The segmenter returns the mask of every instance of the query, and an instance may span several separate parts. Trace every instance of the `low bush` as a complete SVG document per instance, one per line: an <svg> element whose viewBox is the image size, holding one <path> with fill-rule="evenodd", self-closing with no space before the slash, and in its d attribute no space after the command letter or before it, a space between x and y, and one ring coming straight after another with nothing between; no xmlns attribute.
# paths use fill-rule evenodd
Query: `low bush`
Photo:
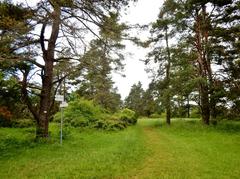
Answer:
<svg viewBox="0 0 240 179"><path fill-rule="evenodd" d="M114 114L110 114L104 109L100 106L95 104L91 101L83 99L79 98L81 99L75 99L74 101L70 102L68 107L64 110L64 124L66 124L75 127L87 127L106 130L121 130L125 128L129 125L131 125L136 124L137 120L137 117L135 112L129 109L124 109ZM61 112L58 112L54 117L54 122L60 122L61 118Z"/></svg>
<svg viewBox="0 0 240 179"><path fill-rule="evenodd" d="M127 127L126 123L123 122L118 120L100 120L96 121L92 127L94 128L106 130L110 131L114 131L121 130Z"/></svg>
<svg viewBox="0 0 240 179"><path fill-rule="evenodd" d="M104 108L103 110L100 106L96 105L91 101L83 99L77 99L75 100L70 102L68 107L64 109L64 122L67 123L68 123L75 127L83 127L87 125L89 125L89 123L94 122L100 119L102 119L105 113ZM56 122L60 122L61 118L61 112L58 112L54 117L54 121Z"/></svg>
<svg viewBox="0 0 240 179"><path fill-rule="evenodd" d="M31 119L13 119L10 111L5 107L0 107L0 127L11 127L20 128L31 127L35 125L34 121Z"/></svg>
<svg viewBox="0 0 240 179"><path fill-rule="evenodd" d="M137 114L133 111L127 108L124 109L115 114L116 118L125 123L128 125L132 125L136 124L137 120Z"/></svg>
<svg viewBox="0 0 240 179"><path fill-rule="evenodd" d="M13 120L11 124L11 127L20 128L25 128L35 126L35 122L31 119L15 119L17 120Z"/></svg>

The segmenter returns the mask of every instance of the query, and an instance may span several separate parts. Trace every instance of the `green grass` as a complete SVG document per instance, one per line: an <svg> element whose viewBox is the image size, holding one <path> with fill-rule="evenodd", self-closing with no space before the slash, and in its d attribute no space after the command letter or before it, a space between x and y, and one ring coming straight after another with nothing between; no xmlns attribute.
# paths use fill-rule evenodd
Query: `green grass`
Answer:
<svg viewBox="0 0 240 179"><path fill-rule="evenodd" d="M154 142L152 142L152 156L156 159L152 170L149 174L150 178L219 178L239 178L240 176L240 122L232 122L225 121L221 122L216 126L205 126L201 124L201 121L197 120L173 120L172 126L168 126L162 121L145 119L140 121L140 124L152 132L155 135L150 135L151 138L156 138ZM148 165L144 166L148 168Z"/></svg>
<svg viewBox="0 0 240 179"><path fill-rule="evenodd" d="M76 128L71 129L71 132L63 142L62 146L59 145L58 137L58 127L55 125L51 125L51 141L47 143L34 142L34 129L29 128L19 129L0 128L0 178L177 178L182 179L187 178L236 178L240 178L240 122L224 121L220 122L217 126L204 126L198 119L174 119L170 127L163 120L155 119L140 119L137 125L119 132L108 132L92 130L86 130L82 131Z"/></svg>
<svg viewBox="0 0 240 179"><path fill-rule="evenodd" d="M64 178L109 178L123 176L132 168L134 168L143 161L144 147L141 137L143 134L141 128L137 127L129 127L128 129L118 132L107 132L90 130L80 131L80 129L72 129L71 135L64 141L62 146L59 145L55 135L51 143L46 144L40 143L34 143L31 136L34 136L29 129L8 129L0 128L0 153L0 178ZM52 125L52 136L56 134L56 127Z"/></svg>

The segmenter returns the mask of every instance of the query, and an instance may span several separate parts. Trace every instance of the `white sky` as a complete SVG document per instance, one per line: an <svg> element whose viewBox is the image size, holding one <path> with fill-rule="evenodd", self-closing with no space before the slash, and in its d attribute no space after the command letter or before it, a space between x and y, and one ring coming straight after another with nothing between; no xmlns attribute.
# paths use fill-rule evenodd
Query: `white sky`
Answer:
<svg viewBox="0 0 240 179"><path fill-rule="evenodd" d="M147 50L145 49L132 44L132 43L128 42L127 44L126 42L126 52L133 54L130 56L126 56L125 64L125 69L124 74L127 76L124 78L119 75L115 74L113 75L113 79L115 83L115 85L118 89L123 99L129 94L130 89L133 84L139 82L137 81L141 81L145 90L148 86L148 85L151 80L147 77L151 74L148 75L145 71L145 67L144 63L139 60L144 58L147 52ZM123 22L127 22L130 24L137 24L144 25L154 21L157 17L159 12L159 8L160 8L163 2L163 0L138 0L138 2L133 4L135 4L136 5L131 5L130 7L123 16L122 19ZM141 34L132 34L143 38L147 36L147 33L142 32Z"/></svg>
<svg viewBox="0 0 240 179"><path fill-rule="evenodd" d="M131 53L132 54L125 57L125 68L124 73L126 77L125 78L118 74L113 74L113 80L115 83L115 85L118 89L118 91L121 95L123 100L129 93L130 89L133 84L139 81L143 84L143 88L146 89L148 85L151 80L148 78L148 74L144 71L145 67L144 63L139 60L144 58L148 51L144 48L138 47L130 42L126 42L126 54ZM132 3L130 6L122 15L121 21L130 24L136 24L145 25L150 23L154 21L157 17L159 12L159 8L160 8L164 0L138 0L138 3ZM15 2L27 2L30 6L35 4L40 0L15 0ZM138 34L136 33L130 35L137 35L137 37L146 38L149 34L146 32L142 32Z"/></svg>

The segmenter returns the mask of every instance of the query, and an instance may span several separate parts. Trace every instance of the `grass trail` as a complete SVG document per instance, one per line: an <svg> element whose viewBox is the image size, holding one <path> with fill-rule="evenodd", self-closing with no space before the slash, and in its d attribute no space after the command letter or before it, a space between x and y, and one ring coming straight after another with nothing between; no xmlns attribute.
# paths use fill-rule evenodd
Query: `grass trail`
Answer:
<svg viewBox="0 0 240 179"><path fill-rule="evenodd" d="M239 123L236 125L228 126L229 124L222 126L221 124L217 127L209 127L203 126L197 121L174 121L172 125L168 126L160 120L144 119L139 121L139 125L142 126L145 134L146 148L149 152L149 154L145 161L137 168L133 172L131 176L133 178L177 178L181 179L198 178L219 178L217 179L225 178L240 178L240 172L239 168L240 164L239 152L240 148L240 128Z"/></svg>
<svg viewBox="0 0 240 179"><path fill-rule="evenodd" d="M145 142L146 148L146 150L148 150L149 155L141 165L137 168L132 171L134 174L130 177L133 178L152 178L157 176L161 176L159 175L161 172L161 167L163 163L163 159L165 158L169 158L168 153L167 151L163 151L165 150L160 141L159 143L159 136L156 131L156 130L151 127L146 127L145 125L144 129L145 137L146 144ZM161 150L161 155L159 155L159 153ZM166 140L162 138L161 140Z"/></svg>

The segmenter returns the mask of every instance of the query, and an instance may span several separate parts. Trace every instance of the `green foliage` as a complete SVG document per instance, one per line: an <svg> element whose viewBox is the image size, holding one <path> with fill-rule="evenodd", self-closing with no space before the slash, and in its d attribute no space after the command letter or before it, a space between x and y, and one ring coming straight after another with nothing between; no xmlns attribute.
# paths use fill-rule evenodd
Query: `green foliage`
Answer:
<svg viewBox="0 0 240 179"><path fill-rule="evenodd" d="M84 55L81 59L81 64L79 65L82 70L78 75L82 77L82 80L79 82L78 80L74 82L77 85L79 85L77 92L80 96L85 98L91 100L100 105L104 108L112 112L116 112L119 108L121 104L121 96L117 93L117 89L113 87L114 82L112 80L111 74L113 70L118 70L123 68L121 61L120 54L116 56L112 57L111 50L107 50L110 48L111 44L107 44L110 46L107 48L105 43L110 43L108 38L104 44L102 40L92 40L90 44L90 48ZM111 47L112 50L116 48Z"/></svg>
<svg viewBox="0 0 240 179"><path fill-rule="evenodd" d="M137 117L134 111L128 109L124 109L114 114L111 114L103 108L101 106L97 105L92 101L90 101L82 98L80 99L74 99L76 100L70 102L68 107L64 110L64 124L66 124L75 127L83 127L100 129L107 130L121 130L125 128L129 125L131 125L136 124L137 120ZM60 122L61 118L61 112L58 112L54 117L54 122Z"/></svg>
<svg viewBox="0 0 240 179"><path fill-rule="evenodd" d="M33 119L16 119L11 122L11 127L18 128L26 128L35 126L35 121L34 123Z"/></svg>
<svg viewBox="0 0 240 179"><path fill-rule="evenodd" d="M193 107L191 110L190 114L191 118L200 118L201 116L201 110L200 112L199 107Z"/></svg>
<svg viewBox="0 0 240 179"><path fill-rule="evenodd" d="M127 127L127 123L124 122L119 120L120 119L116 118L113 120L100 120L96 121L93 125L94 128L101 129L109 131L116 131L125 129ZM112 116L111 119L113 119Z"/></svg>
<svg viewBox="0 0 240 179"><path fill-rule="evenodd" d="M166 99L171 98L172 116L186 116L188 109L186 111L186 104L190 101L194 101L201 106L202 111L202 117L207 122L209 117L215 118L223 113L234 111L233 113L239 114L238 106L239 92L239 53L239 1L212 1L190 0L178 1L180 0L166 0L160 9L158 19L152 23L151 31L152 35L149 41L153 42L153 47L147 57L146 63L152 61L159 64L159 69L155 73L157 74L155 81L159 87L159 92L157 97L159 98L163 107L168 108L169 104ZM228 104L232 104L230 109L222 112L218 110L220 105L229 108ZM167 75L163 76L168 70L171 78L167 80ZM175 39L173 43L166 43L170 39ZM199 98L192 98L193 94ZM217 69L214 65L218 65ZM237 118L236 114L233 118Z"/></svg>
<svg viewBox="0 0 240 179"><path fill-rule="evenodd" d="M34 121L32 120L34 119L27 119L21 118L23 119L16 118L18 119L14 118L13 117L12 113L8 110L8 108L4 106L2 108L0 105L0 127L7 127L20 128L31 127L35 125Z"/></svg>
<svg viewBox="0 0 240 179"><path fill-rule="evenodd" d="M156 84L153 82L150 83L148 89L144 90L142 87L141 81L137 83L132 86L128 96L126 97L124 106L136 112L136 115L140 116L144 116L149 117L151 114L156 113L160 113L161 111L161 107L160 109L158 98L156 98L156 94L158 90L156 90Z"/></svg>
<svg viewBox="0 0 240 179"><path fill-rule="evenodd" d="M18 57L14 55L19 52L17 52L17 48L23 44L27 38L25 36L26 33L30 31L29 19L31 18L33 13L27 8L25 8L20 4L15 5L10 2L12 1L2 1L4 2L0 2L0 31L1 29L0 36L1 39L0 44L0 56L7 59L12 57L13 56Z"/></svg>
<svg viewBox="0 0 240 179"><path fill-rule="evenodd" d="M143 109L143 98L144 90L143 90L141 82L137 82L139 83L135 84L132 86L128 96L126 97L124 105L125 105L125 107L130 109L136 112L138 116L139 115L142 115Z"/></svg>
<svg viewBox="0 0 240 179"><path fill-rule="evenodd" d="M105 112L103 108L102 108L98 105L94 104L93 101L91 101L83 99L76 99L73 101L69 102L69 106L68 107L64 109L64 122L76 127L85 127L91 125L89 124L95 122L98 120L99 120L103 119L106 112ZM60 122L61 116L61 112L59 112L55 115L54 120L56 122Z"/></svg>
<svg viewBox="0 0 240 179"><path fill-rule="evenodd" d="M115 114L115 115L118 119L122 121L128 125L133 125L137 123L137 118L138 118L137 114L133 111L127 108L126 108L122 110Z"/></svg>

